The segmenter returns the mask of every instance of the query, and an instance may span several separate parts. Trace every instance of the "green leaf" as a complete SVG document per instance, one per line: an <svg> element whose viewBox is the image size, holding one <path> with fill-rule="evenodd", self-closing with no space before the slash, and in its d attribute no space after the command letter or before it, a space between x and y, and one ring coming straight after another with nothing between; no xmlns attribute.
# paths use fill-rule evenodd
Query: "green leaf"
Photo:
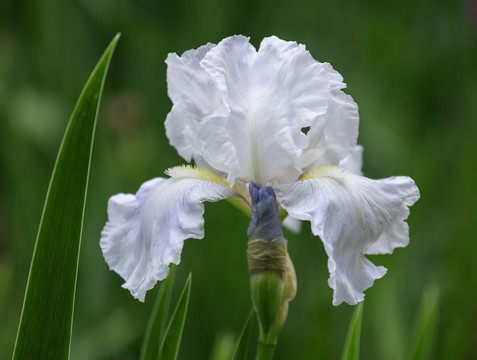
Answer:
<svg viewBox="0 0 477 360"><path fill-rule="evenodd" d="M55 164L49 186L40 223L33 255L13 357L15 359L68 359L69 353L75 292L85 203L94 135L98 110L107 70L115 47L119 38L119 33L109 45L90 76L80 96L69 121Z"/></svg>
<svg viewBox="0 0 477 360"><path fill-rule="evenodd" d="M342 360L358 360L359 358L360 339L362 318L363 307L363 303L359 303L355 308L348 331L344 349L343 348Z"/></svg>
<svg viewBox="0 0 477 360"><path fill-rule="evenodd" d="M175 273L175 265L172 265L168 276L162 283L152 312L149 321L142 347L140 359L143 360L156 360L158 356L161 341L164 332L167 319Z"/></svg>
<svg viewBox="0 0 477 360"><path fill-rule="evenodd" d="M160 349L158 359L161 360L176 360L178 353L182 334L190 296L191 274L190 273L185 285L170 322L167 329L162 343Z"/></svg>
<svg viewBox="0 0 477 360"><path fill-rule="evenodd" d="M248 350L251 331L254 316L255 312L252 308L246 321L243 328L237 343L235 351L233 355L232 360L247 360L248 358L247 353L248 355Z"/></svg>
<svg viewBox="0 0 477 360"><path fill-rule="evenodd" d="M422 297L420 308L418 312L416 321L409 346L404 359L417 360L424 360L432 358L438 324L438 314L440 293L437 285L430 285L425 291Z"/></svg>

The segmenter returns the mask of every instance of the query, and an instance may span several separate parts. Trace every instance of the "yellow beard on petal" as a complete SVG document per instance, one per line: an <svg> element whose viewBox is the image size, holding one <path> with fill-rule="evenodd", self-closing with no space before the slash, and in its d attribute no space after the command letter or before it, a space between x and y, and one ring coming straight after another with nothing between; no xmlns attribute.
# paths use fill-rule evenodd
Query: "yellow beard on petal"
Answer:
<svg viewBox="0 0 477 360"><path fill-rule="evenodd" d="M189 178L199 179L201 180L213 182L223 185L230 188L230 184L225 180L221 178L208 169L191 165L182 165L167 169L165 173L174 179ZM235 191L235 195L228 198L226 200L250 217L251 210L250 203L250 196L248 192L248 185L235 183L237 184L231 188Z"/></svg>
<svg viewBox="0 0 477 360"><path fill-rule="evenodd" d="M196 166L190 165L183 165L179 166L176 166L168 169L164 172L172 178L178 179L181 178L193 178L213 182L229 187L231 186L227 181L219 177L214 173L208 169Z"/></svg>
<svg viewBox="0 0 477 360"><path fill-rule="evenodd" d="M311 170L304 176L299 180L304 180L322 177L330 177L337 178L343 177L346 172L346 170L337 166L329 165L321 165Z"/></svg>

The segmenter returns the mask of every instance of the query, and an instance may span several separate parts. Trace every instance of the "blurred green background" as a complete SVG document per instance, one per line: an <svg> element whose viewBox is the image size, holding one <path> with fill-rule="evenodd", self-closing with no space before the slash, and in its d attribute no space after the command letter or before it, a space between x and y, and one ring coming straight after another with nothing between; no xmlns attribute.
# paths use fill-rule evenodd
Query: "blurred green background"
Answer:
<svg viewBox="0 0 477 360"><path fill-rule="evenodd" d="M136 359L157 288L148 294L145 305L133 299L121 286L122 280L105 265L99 246L100 232L106 220L106 199L119 192L135 192L144 181L163 174L165 168L184 163L166 139L163 122L172 104L167 96L164 60L169 52L180 53L234 34L251 35L251 42L257 47L263 37L271 35L305 44L316 60L329 62L342 74L351 94L360 107L360 142L364 147L364 173L372 179L404 174L413 177L421 191L421 200L411 209L410 224L411 244L389 256L372 256L373 263L388 267L388 274L366 292L361 347L362 359L396 359L409 337L424 290L433 283L439 287L441 295L438 335L433 355L439 359L471 359L477 352L477 243L476 239L477 115L477 1L283 1L164 0L160 1L94 0L60 1L2 0L0 8L0 359L11 358L36 233L51 172L66 123L84 83L109 41L119 30L122 34L107 79L96 135L81 252L72 345L72 359ZM232 346L250 308L246 254L248 219L225 201L206 205L206 239L186 241L176 280L176 298L189 271L193 272L191 300L179 358L184 359L217 359ZM325 251L306 223L300 235L288 234L289 248L298 276L298 292L279 340L276 359L339 359L353 308L347 305L332 307Z"/></svg>

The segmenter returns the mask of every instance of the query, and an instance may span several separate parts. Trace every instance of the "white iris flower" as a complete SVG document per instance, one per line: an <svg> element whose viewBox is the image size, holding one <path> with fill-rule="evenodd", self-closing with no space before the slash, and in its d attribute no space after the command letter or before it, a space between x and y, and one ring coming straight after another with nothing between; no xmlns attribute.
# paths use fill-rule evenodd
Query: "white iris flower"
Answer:
<svg viewBox="0 0 477 360"><path fill-rule="evenodd" d="M329 64L315 61L303 45L284 41L276 37L264 38L257 52L247 37L234 36L222 40L218 45L210 44L185 52L181 57L171 53L167 59L168 93L174 105L165 122L167 135L171 143L186 161L194 161L197 166L186 165L166 170L168 178L156 178L144 183L136 194L119 194L111 197L108 204L109 219L101 235L101 247L109 267L126 280L123 286L137 299L144 301L146 291L168 275L170 263L178 264L185 239L204 237L203 202L230 198L246 207L251 203L247 185L251 182L274 187L279 206L290 215L287 222L294 225L292 220L310 220L312 232L322 240L328 257L329 285L334 290L333 304L356 304L364 299L364 291L385 274L386 268L372 264L364 255L391 253L395 247L405 247L409 241L407 219L410 207L419 199L419 192L412 178L401 176L375 180L361 176L362 147L357 144L359 118L357 106L351 97L341 90L346 87L341 76Z"/></svg>

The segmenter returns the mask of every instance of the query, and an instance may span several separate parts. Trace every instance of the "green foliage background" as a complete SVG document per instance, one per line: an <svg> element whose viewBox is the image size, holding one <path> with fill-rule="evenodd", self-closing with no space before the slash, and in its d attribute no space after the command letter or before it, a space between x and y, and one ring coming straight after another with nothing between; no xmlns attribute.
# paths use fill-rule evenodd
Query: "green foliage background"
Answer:
<svg viewBox="0 0 477 360"><path fill-rule="evenodd" d="M411 244L389 256L372 256L372 261L390 268L387 275L366 292L361 339L362 359L395 359L407 342L425 287L435 283L441 290L438 338L434 353L437 359L467 359L473 356L477 339L477 244L476 240L477 112L477 1L423 1L274 1L168 0L164 1L90 0L59 1L5 0L0 3L0 359L11 357L33 248L48 183L66 123L82 87L106 45L118 31L122 32L108 75L96 133L81 252L71 359L137 359L156 291L151 292L143 305L121 288L122 280L107 268L99 247L100 232L106 220L107 198L118 192L135 192L144 181L163 174L164 169L183 163L166 138L163 123L172 104L167 96L164 60L169 52L182 52L233 34L246 34L257 47L264 36L274 35L306 44L315 59L330 62L343 76L351 94L360 107L360 142L364 147L364 172L368 177L379 178L395 175L410 175L421 189L421 199L411 210L410 223ZM251 308L245 252L248 218L225 202L206 204L206 239L186 241L175 284L183 284L190 270L195 275L179 359L209 359L238 335ZM297 271L298 291L279 341L276 359L339 358L353 309L346 305L332 307L325 251L306 223L300 235L288 234L289 250ZM182 285L175 287L175 300Z"/></svg>

